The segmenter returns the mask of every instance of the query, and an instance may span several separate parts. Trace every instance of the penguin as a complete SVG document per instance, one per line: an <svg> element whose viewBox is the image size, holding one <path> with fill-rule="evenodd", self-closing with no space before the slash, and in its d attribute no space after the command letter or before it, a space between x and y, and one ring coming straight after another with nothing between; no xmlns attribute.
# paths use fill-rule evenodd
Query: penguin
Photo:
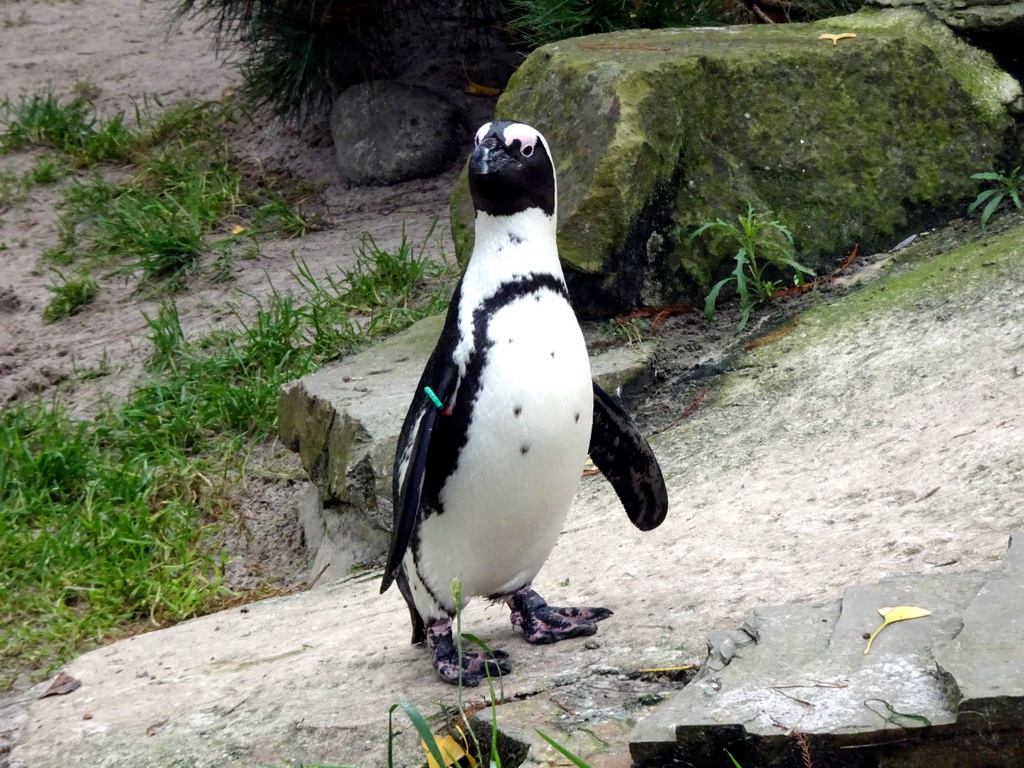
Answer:
<svg viewBox="0 0 1024 768"><path fill-rule="evenodd" d="M568 294L556 246L556 175L549 144L534 127L515 121L493 121L477 130L467 172L475 213L475 247L453 295L439 340L427 361L400 433L393 471L394 525L380 593L396 583L409 608L414 645L425 641L435 670L445 682L469 685L512 671L506 652L499 650L458 651L453 635L453 616L474 596L507 603L511 620L530 643L544 644L596 633L596 623L612 615L605 607L552 607L530 586L556 543L577 489L588 453L615 489L632 522L644 532L658 527L666 516L668 500L662 473L653 451L622 408L592 380L587 349Z"/></svg>

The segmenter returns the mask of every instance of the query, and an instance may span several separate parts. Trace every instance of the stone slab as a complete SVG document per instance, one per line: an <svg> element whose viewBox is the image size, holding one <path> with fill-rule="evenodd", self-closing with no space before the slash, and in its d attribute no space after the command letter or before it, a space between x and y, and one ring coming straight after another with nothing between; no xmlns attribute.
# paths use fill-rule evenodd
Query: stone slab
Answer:
<svg viewBox="0 0 1024 768"><path fill-rule="evenodd" d="M1024 764L1024 692L1020 689L1022 644L1019 629L1024 571L1019 554L1011 548L1012 555L996 573L926 574L886 579L876 584L847 588L842 599L824 604L799 604L756 609L739 630L714 632L709 637L709 659L692 683L633 730L630 754L641 764L657 765L671 759L684 759L694 766L720 766L726 749L744 765L788 765L801 749L796 732L819 758L828 754L828 766L913 766L925 754L934 764L972 766L1016 766ZM880 607L915 606L931 610L931 616L894 623L879 633L866 655L866 637L881 625ZM913 750L891 748L895 737L915 744Z"/></svg>
<svg viewBox="0 0 1024 768"><path fill-rule="evenodd" d="M954 639L936 654L936 661L954 686L953 694L960 696L955 709L965 723L979 729L1013 729L1024 732L1024 542L1024 534L1014 534L1001 568L984 586L963 613L963 628Z"/></svg>

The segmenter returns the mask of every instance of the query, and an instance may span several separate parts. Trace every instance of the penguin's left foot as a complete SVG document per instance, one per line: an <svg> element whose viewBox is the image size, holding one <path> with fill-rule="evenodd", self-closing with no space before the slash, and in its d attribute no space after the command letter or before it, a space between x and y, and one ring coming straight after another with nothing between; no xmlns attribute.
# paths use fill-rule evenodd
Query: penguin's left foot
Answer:
<svg viewBox="0 0 1024 768"><path fill-rule="evenodd" d="M511 609L511 621L513 625L522 629L528 642L535 644L548 644L575 637L592 635L597 632L597 622L612 615L613 611L600 607L550 607L540 595L527 585L514 593L507 601Z"/></svg>
<svg viewBox="0 0 1024 768"><path fill-rule="evenodd" d="M461 684L465 686L477 686L486 677L497 678L512 671L511 664L506 660L509 654L500 650L489 651L463 651L460 656L453 638L451 619L442 619L427 626L426 641L432 657L432 662L441 679L452 684Z"/></svg>

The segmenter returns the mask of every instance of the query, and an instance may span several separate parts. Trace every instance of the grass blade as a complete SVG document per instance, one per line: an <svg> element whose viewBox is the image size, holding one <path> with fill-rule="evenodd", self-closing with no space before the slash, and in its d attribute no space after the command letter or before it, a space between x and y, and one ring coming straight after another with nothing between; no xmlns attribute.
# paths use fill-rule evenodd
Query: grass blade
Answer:
<svg viewBox="0 0 1024 768"><path fill-rule="evenodd" d="M591 768L590 764L585 761L581 758L570 751L538 729L535 731L551 746L562 755L579 768Z"/></svg>
<svg viewBox="0 0 1024 768"><path fill-rule="evenodd" d="M442 756L433 733L423 717L413 703L405 701L401 701L395 706L399 706L404 710L407 715L426 746L431 756L439 767L448 764ZM395 710L393 705L390 711Z"/></svg>

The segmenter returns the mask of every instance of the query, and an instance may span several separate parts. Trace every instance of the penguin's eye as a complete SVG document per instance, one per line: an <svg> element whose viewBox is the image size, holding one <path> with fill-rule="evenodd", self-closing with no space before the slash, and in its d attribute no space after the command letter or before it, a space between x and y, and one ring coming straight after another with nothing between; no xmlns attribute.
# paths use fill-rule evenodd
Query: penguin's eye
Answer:
<svg viewBox="0 0 1024 768"><path fill-rule="evenodd" d="M526 145L521 148L521 153L523 157L529 157L533 154L534 148L532 145Z"/></svg>

